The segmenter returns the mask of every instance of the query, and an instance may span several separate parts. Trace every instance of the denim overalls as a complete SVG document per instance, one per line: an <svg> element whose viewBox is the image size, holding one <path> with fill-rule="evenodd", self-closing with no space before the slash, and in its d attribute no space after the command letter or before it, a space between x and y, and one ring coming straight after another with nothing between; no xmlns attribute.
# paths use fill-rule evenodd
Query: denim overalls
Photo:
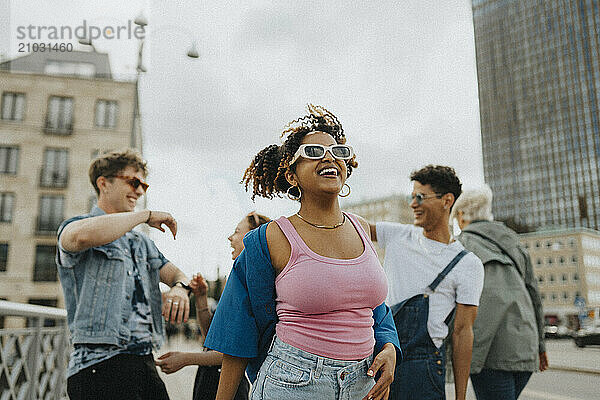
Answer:
<svg viewBox="0 0 600 400"><path fill-rule="evenodd" d="M390 400L432 400L445 399L445 344L438 348L434 345L427 328L429 309L429 295L434 292L439 284L455 266L468 252L464 249L450 262L428 287L428 291L423 294L416 295L393 306L392 309L400 343L404 355L403 360L396 365L394 381L391 386ZM454 309L445 321L448 325L454 313Z"/></svg>

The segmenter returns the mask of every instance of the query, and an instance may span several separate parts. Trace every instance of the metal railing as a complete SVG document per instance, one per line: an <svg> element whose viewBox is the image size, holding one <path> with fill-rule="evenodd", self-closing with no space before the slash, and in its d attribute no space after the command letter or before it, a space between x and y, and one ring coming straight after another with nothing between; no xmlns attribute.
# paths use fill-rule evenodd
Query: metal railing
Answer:
<svg viewBox="0 0 600 400"><path fill-rule="evenodd" d="M15 316L27 318L32 322L32 327L13 329L0 329L0 400L67 399L66 388L66 371L70 349L68 331L66 321L67 315L64 309L3 301L0 301L0 317ZM57 323L57 327L43 327L45 319L54 319Z"/></svg>
<svg viewBox="0 0 600 400"><path fill-rule="evenodd" d="M70 122L61 121L55 122L50 121L48 116L43 129L44 133L54 135L71 135L73 132L73 122L72 117Z"/></svg>
<svg viewBox="0 0 600 400"><path fill-rule="evenodd" d="M47 188L66 188L68 184L69 175L68 171L58 171L43 167L40 172L40 187Z"/></svg>
<svg viewBox="0 0 600 400"><path fill-rule="evenodd" d="M52 236L56 235L58 229L61 223L65 219L61 216L60 218L38 215L36 221L36 235L41 236Z"/></svg>

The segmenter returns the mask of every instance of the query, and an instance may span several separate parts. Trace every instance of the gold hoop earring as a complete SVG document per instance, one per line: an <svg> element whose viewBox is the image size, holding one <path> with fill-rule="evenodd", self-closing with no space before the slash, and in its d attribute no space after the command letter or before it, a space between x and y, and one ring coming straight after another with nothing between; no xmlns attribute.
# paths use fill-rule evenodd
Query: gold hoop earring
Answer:
<svg viewBox="0 0 600 400"><path fill-rule="evenodd" d="M300 201L301 195L301 190L299 186L293 185L294 186L290 186L286 192L287 197L292 200L296 201ZM298 188L297 189L299 193L298 196L296 196L292 193L289 191L294 188Z"/></svg>
<svg viewBox="0 0 600 400"><path fill-rule="evenodd" d="M341 192L337 195L340 197L344 198L350 195L351 191L351 190L350 186L346 183L345 182ZM347 193L343 194L342 193L344 188L347 188Z"/></svg>

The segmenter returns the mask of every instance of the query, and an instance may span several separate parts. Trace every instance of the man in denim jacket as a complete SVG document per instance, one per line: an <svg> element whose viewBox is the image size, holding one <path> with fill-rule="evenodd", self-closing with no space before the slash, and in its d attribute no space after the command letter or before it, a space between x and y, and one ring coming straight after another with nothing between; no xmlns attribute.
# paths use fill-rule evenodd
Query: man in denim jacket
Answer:
<svg viewBox="0 0 600 400"><path fill-rule="evenodd" d="M175 238L177 227L176 221L169 213L146 210L135 212L136 203L148 187L144 180L147 173L146 164L136 152L128 151L107 154L93 161L89 170L90 180L98 195L98 205L88 214L68 219L58 229L58 252L56 260L67 309L69 327L74 348L69 361L67 388L70 399L169 399L165 386L157 373L152 354L153 347L159 347L162 341L163 329L161 315L172 322L187 321L189 310L189 280L179 269L167 260L148 237L132 229L143 222L164 232L163 224L169 228ZM159 281L172 287L162 303Z"/></svg>

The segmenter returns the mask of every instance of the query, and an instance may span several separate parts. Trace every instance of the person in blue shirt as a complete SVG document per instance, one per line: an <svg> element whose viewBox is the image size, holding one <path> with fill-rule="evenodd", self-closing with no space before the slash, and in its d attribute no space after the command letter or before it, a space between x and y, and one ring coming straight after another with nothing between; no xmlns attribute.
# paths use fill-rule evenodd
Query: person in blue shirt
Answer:
<svg viewBox="0 0 600 400"><path fill-rule="evenodd" d="M98 201L89 214L78 216L64 221L58 229L58 250L56 260L59 275L64 294L73 348L68 367L67 391L71 400L86 399L110 400L115 399L169 399L164 383L157 374L151 350L160 346L163 338L162 316L173 323L187 321L189 310L189 280L178 268L167 260L147 236L132 229L144 223L165 233L164 224L172 233L174 239L177 232L177 223L170 213L150 210L134 211L137 202L149 186L144 181L147 171L146 164L136 152L128 151L105 154L92 162L89 171L90 181L98 195ZM165 296L166 301L163 305L158 282L168 284L172 288Z"/></svg>
<svg viewBox="0 0 600 400"><path fill-rule="evenodd" d="M283 133L288 136L282 146L271 145L259 152L244 175L246 187L252 185L253 195L269 198L285 195L300 202L300 210L293 216L280 218L248 233L244 239L245 248L237 258L214 316L204 346L223 353L222 371L217 396L217 400L232 400L245 368L253 385L251 399L332 399L345 398L386 399L393 376L399 344L390 309L383 303L387 290L386 278L369 238L368 222L340 210L338 198L350 193L346 180L357 165L352 148L345 144L345 135L337 118L323 107L309 105L307 115L291 123Z"/></svg>
<svg viewBox="0 0 600 400"><path fill-rule="evenodd" d="M216 395L219 373L216 373L216 383L206 376L212 377L211 371L206 367L220 367L222 362L222 354L213 350L198 352L169 352L158 357L156 364L164 373L169 374L176 372L186 366L195 365L199 366L193 388L193 400L214 399ZM195 274L190 282L195 300L197 319L202 335L206 335L212 318L212 311L208 304L208 284L201 274ZM237 225L234 231L228 238L232 248L232 259L235 260L244 249L243 238L245 234L271 220L265 216L253 211L246 215ZM250 385L247 379L243 377L236 393L234 400L248 400Z"/></svg>

